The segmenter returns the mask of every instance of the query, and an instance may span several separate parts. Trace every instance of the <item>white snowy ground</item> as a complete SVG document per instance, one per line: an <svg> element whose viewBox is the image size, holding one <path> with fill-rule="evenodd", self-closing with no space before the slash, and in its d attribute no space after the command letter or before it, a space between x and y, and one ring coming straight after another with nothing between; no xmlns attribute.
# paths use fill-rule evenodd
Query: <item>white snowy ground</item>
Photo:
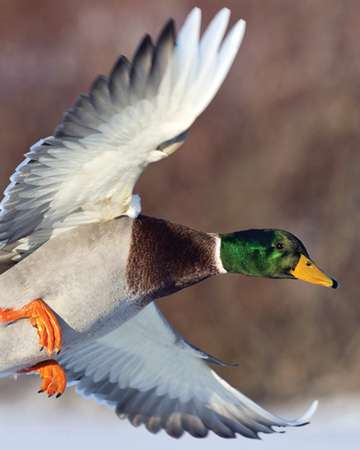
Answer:
<svg viewBox="0 0 360 450"><path fill-rule="evenodd" d="M321 401L318 409L310 425L297 429L290 429L285 434L267 435L260 442L239 437L231 440L223 440L211 434L205 439L197 439L187 436L175 441L163 432L153 436L143 428L134 428L125 421L120 421L111 410L92 401L80 398L73 402L74 392L67 392L66 397L71 400L70 404L57 400L38 395L31 389L25 396L22 402L11 403L10 397L4 397L0 390L0 450L40 450L44 449L59 450L136 450L195 449L200 450L204 449L279 450L358 450L360 446L360 397L347 397ZM272 411L287 417L293 417L303 412L306 405L302 407L293 407L271 408Z"/></svg>

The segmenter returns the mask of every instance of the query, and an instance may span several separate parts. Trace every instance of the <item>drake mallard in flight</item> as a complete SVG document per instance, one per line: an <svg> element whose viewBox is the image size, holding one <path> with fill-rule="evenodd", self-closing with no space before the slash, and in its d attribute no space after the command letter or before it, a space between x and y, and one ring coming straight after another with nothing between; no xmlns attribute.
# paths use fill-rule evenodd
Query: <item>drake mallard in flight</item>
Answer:
<svg viewBox="0 0 360 450"><path fill-rule="evenodd" d="M164 428L170 436L179 437L185 432L197 437L205 437L210 430L223 437L234 437L237 433L252 438L258 437L258 433L273 433L279 427L298 426L307 423L316 405L298 420L286 420L267 412L228 384L207 366L225 364L192 345L170 326L155 304L155 300L217 274L234 273L272 278L295 278L334 288L337 284L314 265L301 241L289 232L271 229L238 231L230 234L206 233L140 214L140 198L132 194L134 185L148 164L169 156L183 143L190 127L216 94L230 68L240 46L246 25L241 19L226 33L230 13L226 8L218 12L200 39L201 12L195 7L176 36L173 19L169 21L154 44L148 35L141 41L131 63L123 56L119 58L108 77L98 76L87 95L81 95L51 136L36 143L16 170L1 202L0 231L2 273L0 277L0 321L7 326L0 329L0 374L5 375L17 373L38 373L42 379L41 390L50 396L63 394L68 381L76 384L78 391L107 403L122 417L127 417L133 425L144 424L152 433Z"/></svg>

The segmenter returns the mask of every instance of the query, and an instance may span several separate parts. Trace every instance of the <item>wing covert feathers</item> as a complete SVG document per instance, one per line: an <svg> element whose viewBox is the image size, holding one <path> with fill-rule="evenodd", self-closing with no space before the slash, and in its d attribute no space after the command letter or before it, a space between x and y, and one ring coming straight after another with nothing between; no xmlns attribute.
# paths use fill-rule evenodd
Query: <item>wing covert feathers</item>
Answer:
<svg viewBox="0 0 360 450"><path fill-rule="evenodd" d="M123 55L117 60L109 76L98 76L92 85L88 94L82 94L65 114L51 137L41 140L32 146L26 158L18 167L12 177L1 204L0 225L0 247L16 254L28 253L56 234L84 223L110 220L127 212L131 204L134 185L147 165L168 156L180 146L187 131L199 114L203 111L219 89L233 61L241 43L245 28L244 21L238 21L225 36L230 14L228 9L221 10L214 18L200 39L201 12L198 8L194 8L176 37L174 20L168 21L154 44L148 34L143 38L130 62Z"/></svg>

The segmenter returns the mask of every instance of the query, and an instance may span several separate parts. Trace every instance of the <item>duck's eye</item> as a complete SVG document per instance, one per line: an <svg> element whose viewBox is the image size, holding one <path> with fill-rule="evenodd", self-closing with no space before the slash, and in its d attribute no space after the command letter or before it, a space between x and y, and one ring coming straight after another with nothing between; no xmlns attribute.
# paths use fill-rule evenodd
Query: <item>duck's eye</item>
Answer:
<svg viewBox="0 0 360 450"><path fill-rule="evenodd" d="M284 246L283 243L279 242L276 244L276 249L281 250L285 247Z"/></svg>

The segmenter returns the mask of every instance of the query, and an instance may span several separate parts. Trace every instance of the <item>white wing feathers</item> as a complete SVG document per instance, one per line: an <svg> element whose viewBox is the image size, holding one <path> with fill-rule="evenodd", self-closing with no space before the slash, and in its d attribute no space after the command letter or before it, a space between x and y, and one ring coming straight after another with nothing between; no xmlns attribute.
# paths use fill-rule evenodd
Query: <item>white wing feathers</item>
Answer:
<svg viewBox="0 0 360 450"><path fill-rule="evenodd" d="M220 87L238 51L245 29L245 21L239 20L224 38L230 15L229 10L223 9L217 14L200 40L201 11L197 7L189 14L176 39L173 20L167 23L154 46L149 36L145 36L138 48L131 63L124 57L120 57L109 77L100 76L94 83L88 95L81 95L56 129L53 136L40 141L32 147L25 161L19 165L11 180L1 204L0 227L0 245L5 246L12 244L18 252L32 250L57 232L85 223L111 219L134 210L131 204L134 185L146 166L169 155L184 141L186 132L199 114L205 109Z"/></svg>
<svg viewBox="0 0 360 450"><path fill-rule="evenodd" d="M180 437L185 431L196 437L205 437L210 430L223 437L235 437L237 433L250 438L258 438L258 433L269 433L276 432L275 427L301 426L308 423L316 408L316 401L304 416L297 420L287 420L271 414L229 385L207 366L206 362L218 362L189 344L172 328L152 302L134 317L109 334L102 338L71 349L64 349L60 362L65 368L70 381L76 382L78 391L86 396L91 396L115 408L117 415L128 418L133 425L144 424L150 432L156 432L163 429L171 436Z"/></svg>

